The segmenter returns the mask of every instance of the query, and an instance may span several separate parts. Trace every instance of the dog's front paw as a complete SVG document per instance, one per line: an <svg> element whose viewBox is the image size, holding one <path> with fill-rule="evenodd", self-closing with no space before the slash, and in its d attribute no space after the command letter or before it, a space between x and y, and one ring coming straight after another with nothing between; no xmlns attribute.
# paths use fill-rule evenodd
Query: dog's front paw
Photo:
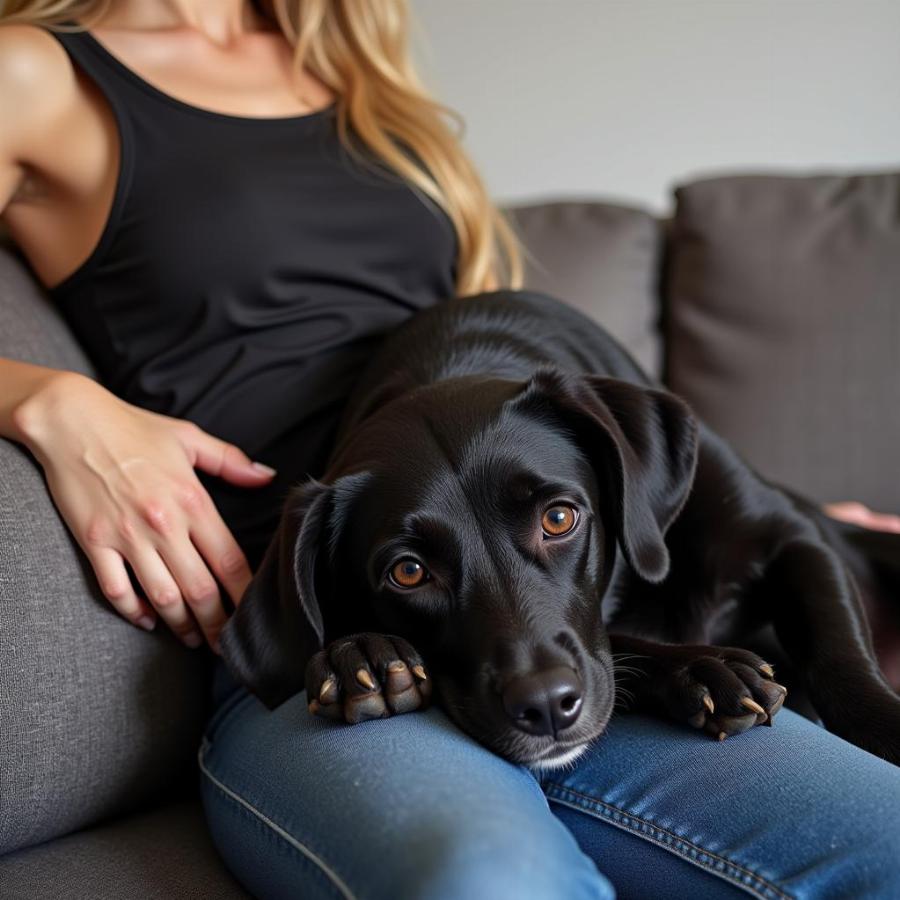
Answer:
<svg viewBox="0 0 900 900"><path fill-rule="evenodd" d="M422 658L408 642L397 636L372 633L360 633L337 640L311 658L306 668L306 687L310 713L353 724L369 719L386 717L428 707L432 691L432 683L425 670Z"/></svg>
<svg viewBox="0 0 900 900"><path fill-rule="evenodd" d="M783 703L788 689L775 682L773 669L754 653L736 648L698 647L694 656L690 652L691 648L666 670L662 683L656 685L657 695L672 716L710 734L720 740L743 732L756 725L770 725Z"/></svg>

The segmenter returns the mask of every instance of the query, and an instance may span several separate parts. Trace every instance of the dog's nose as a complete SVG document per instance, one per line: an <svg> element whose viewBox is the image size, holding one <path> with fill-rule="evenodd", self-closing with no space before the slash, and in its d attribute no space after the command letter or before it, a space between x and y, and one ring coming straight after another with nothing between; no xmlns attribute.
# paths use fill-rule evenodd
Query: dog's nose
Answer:
<svg viewBox="0 0 900 900"><path fill-rule="evenodd" d="M529 734L538 735L556 734L577 721L582 705L583 686L577 674L569 667L560 666L516 677L508 683L502 694L502 702L507 713L517 728Z"/></svg>

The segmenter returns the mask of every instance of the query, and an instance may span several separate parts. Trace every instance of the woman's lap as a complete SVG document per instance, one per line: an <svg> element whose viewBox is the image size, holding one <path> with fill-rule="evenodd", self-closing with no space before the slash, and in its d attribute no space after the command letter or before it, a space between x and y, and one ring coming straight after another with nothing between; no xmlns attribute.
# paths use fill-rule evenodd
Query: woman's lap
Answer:
<svg viewBox="0 0 900 900"><path fill-rule="evenodd" d="M773 728L759 727L722 743L676 724L642 716L616 716L594 751L567 774L547 773L541 784L554 810L575 832L580 844L616 886L621 897L711 896L690 888L692 873L699 868L760 897L833 898L898 898L900 890L900 769L855 747L787 709L780 712ZM606 823L606 827L585 825L585 816Z"/></svg>
<svg viewBox="0 0 900 900"><path fill-rule="evenodd" d="M201 748L204 801L213 838L231 869L259 897L524 898L639 897L740 897L743 889L760 897L900 897L900 877L893 873L899 853L900 770L856 749L786 710L779 715L775 729L758 728L721 744L684 728L640 716L614 717L607 734L570 769L537 776L496 756L459 731L439 709L348 727L308 716L303 693L270 712L240 688L218 705ZM220 666L220 688L229 684Z"/></svg>

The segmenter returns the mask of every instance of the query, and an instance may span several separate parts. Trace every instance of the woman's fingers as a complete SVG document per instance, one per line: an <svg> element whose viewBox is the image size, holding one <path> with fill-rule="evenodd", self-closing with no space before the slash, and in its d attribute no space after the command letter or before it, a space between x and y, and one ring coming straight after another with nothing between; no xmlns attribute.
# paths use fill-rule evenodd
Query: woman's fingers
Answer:
<svg viewBox="0 0 900 900"><path fill-rule="evenodd" d="M244 452L234 445L216 438L191 423L185 423L186 427L180 428L178 434L188 452L193 466L239 486L256 487L266 485L275 474L275 470L261 463L252 461Z"/></svg>
<svg viewBox="0 0 900 900"><path fill-rule="evenodd" d="M246 557L214 506L210 503L210 510L202 521L189 523L191 540L218 580L225 589L235 606L240 602L252 576Z"/></svg>
<svg viewBox="0 0 900 900"><path fill-rule="evenodd" d="M154 546L148 542L132 548L129 561L147 597L159 615L180 640L187 646L193 648L201 646L203 639L187 606L180 587L173 576L168 565Z"/></svg>
<svg viewBox="0 0 900 900"><path fill-rule="evenodd" d="M891 532L900 533L900 516L891 514L874 512L862 503L854 501L826 504L824 508L826 513L833 518L863 527Z"/></svg>
<svg viewBox="0 0 900 900"><path fill-rule="evenodd" d="M113 548L88 546L84 548L98 580L102 593L119 614L134 624L147 630L153 630L156 624L156 616L148 602L138 596L133 587L125 565L125 561L120 553Z"/></svg>
<svg viewBox="0 0 900 900"><path fill-rule="evenodd" d="M181 595L207 642L215 650L218 646L218 637L226 621L226 617L217 583L191 541L189 536L186 532L183 540L169 542L159 547L159 555L180 589Z"/></svg>
<svg viewBox="0 0 900 900"><path fill-rule="evenodd" d="M878 530L900 533L900 516L869 511L869 516L863 519L862 522L866 527Z"/></svg>
<svg viewBox="0 0 900 900"><path fill-rule="evenodd" d="M191 480L171 482L168 493L160 489L132 499L134 515L120 517L114 528L111 523L88 524L90 558L104 585L104 592L119 612L131 621L153 627L156 613L187 647L198 647L205 640L217 652L219 635L227 619L216 577L235 602L239 601L252 576L245 556L221 517L208 493L192 473ZM147 599L137 597L128 577L126 562L130 565Z"/></svg>

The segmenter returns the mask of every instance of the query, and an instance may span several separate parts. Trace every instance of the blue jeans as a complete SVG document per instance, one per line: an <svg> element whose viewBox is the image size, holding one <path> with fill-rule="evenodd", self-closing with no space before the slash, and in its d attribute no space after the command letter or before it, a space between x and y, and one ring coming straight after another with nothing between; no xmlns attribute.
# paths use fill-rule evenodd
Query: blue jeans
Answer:
<svg viewBox="0 0 900 900"><path fill-rule="evenodd" d="M309 716L302 692L272 711L232 683L220 662L216 677L216 707L199 752L204 804L213 839L228 867L250 892L261 898L421 898L427 900L578 900L582 898L736 898L745 892L761 898L900 898L900 770L784 709L773 728L758 727L721 743L685 727L638 715L614 716L606 734L568 770L537 774L499 758L463 733L438 709L348 726Z"/></svg>

